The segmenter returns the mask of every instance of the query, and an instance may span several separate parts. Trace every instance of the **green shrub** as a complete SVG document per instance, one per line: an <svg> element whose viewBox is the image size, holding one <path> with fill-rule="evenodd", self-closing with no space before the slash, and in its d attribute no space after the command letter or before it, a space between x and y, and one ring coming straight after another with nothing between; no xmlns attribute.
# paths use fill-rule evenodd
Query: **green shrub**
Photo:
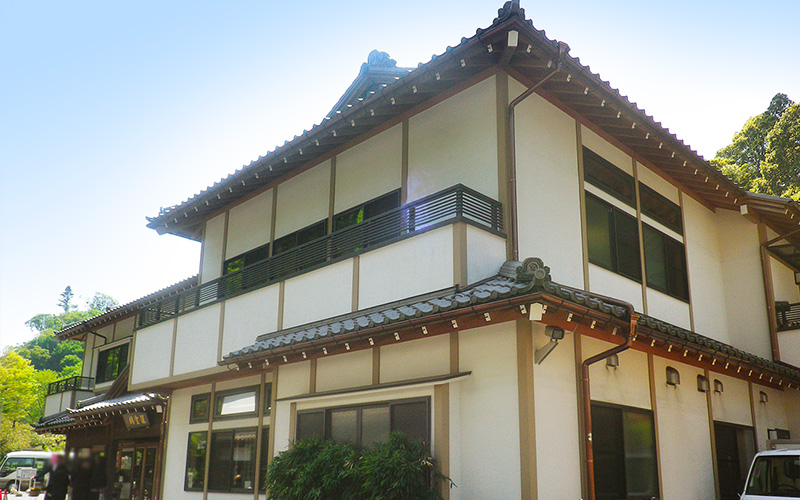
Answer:
<svg viewBox="0 0 800 500"><path fill-rule="evenodd" d="M297 442L288 450L279 454L269 466L266 481L270 500L442 500L437 487L443 483L452 486L451 480L438 472L426 445L421 441L413 441L401 433L392 433L387 442L360 452L348 445L319 440L313 440Z"/></svg>
<svg viewBox="0 0 800 500"><path fill-rule="evenodd" d="M270 500L348 500L358 498L353 495L355 474L353 469L358 458L356 451L349 446L322 440L310 440L295 443L290 450L280 453L269 466L266 482L270 493Z"/></svg>

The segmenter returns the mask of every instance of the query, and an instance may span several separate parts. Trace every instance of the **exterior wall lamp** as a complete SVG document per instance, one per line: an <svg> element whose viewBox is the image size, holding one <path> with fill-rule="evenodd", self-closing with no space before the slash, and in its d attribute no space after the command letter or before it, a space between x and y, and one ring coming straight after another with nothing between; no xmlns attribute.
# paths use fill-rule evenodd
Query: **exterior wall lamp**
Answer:
<svg viewBox="0 0 800 500"><path fill-rule="evenodd" d="M534 361L536 365L541 364L544 360L555 348L559 344L557 343L565 337L565 331L561 328L550 326L546 326L545 331L545 335L550 338L550 342L534 352Z"/></svg>
<svg viewBox="0 0 800 500"><path fill-rule="evenodd" d="M723 393L724 389L723 383L718 379L714 379L714 393L719 394Z"/></svg>
<svg viewBox="0 0 800 500"><path fill-rule="evenodd" d="M680 385L680 374L675 368L668 366L666 369L666 381L667 385L676 387L676 386Z"/></svg>
<svg viewBox="0 0 800 500"><path fill-rule="evenodd" d="M710 390L710 386L709 381L706 377L702 375L698 375L697 378L697 390L700 392L704 393L708 393Z"/></svg>
<svg viewBox="0 0 800 500"><path fill-rule="evenodd" d="M616 369L619 365L619 358L617 354L612 354L612 355L606 358L606 366L611 368L615 368Z"/></svg>
<svg viewBox="0 0 800 500"><path fill-rule="evenodd" d="M760 399L760 403L763 404L767 404L768 402L768 396L764 391L760 391L759 393Z"/></svg>
<svg viewBox="0 0 800 500"><path fill-rule="evenodd" d="M795 284L798 285L800 285L800 272L795 272L794 275Z"/></svg>

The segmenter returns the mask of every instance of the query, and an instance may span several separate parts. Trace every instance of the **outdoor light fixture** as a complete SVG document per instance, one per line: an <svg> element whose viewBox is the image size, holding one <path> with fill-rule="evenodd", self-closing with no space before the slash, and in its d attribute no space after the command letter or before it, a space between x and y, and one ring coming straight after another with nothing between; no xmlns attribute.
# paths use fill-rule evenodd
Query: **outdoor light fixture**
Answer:
<svg viewBox="0 0 800 500"><path fill-rule="evenodd" d="M768 396L764 391L760 391L759 393L760 397L760 403L762 404L766 404L768 401Z"/></svg>
<svg viewBox="0 0 800 500"><path fill-rule="evenodd" d="M550 326L545 327L545 335L550 338L550 342L541 348L536 350L534 356L534 360L535 364L541 364L546 357L553 351L558 344L558 342L564 338L566 332L561 328Z"/></svg>
<svg viewBox="0 0 800 500"><path fill-rule="evenodd" d="M676 386L680 385L680 374L675 368L667 366L666 371L666 383L671 386Z"/></svg>
<svg viewBox="0 0 800 500"><path fill-rule="evenodd" d="M723 383L718 379L714 379L714 393L719 394L723 393L724 389Z"/></svg>
<svg viewBox="0 0 800 500"><path fill-rule="evenodd" d="M795 272L794 275L795 284L798 285L800 285L800 272Z"/></svg>
<svg viewBox="0 0 800 500"><path fill-rule="evenodd" d="M617 354L612 354L612 355L606 358L606 366L609 367L614 368L616 369L619 365L619 358Z"/></svg>
<svg viewBox="0 0 800 500"><path fill-rule="evenodd" d="M697 375L697 388L698 392L707 393L710 389L710 385L708 380L705 376L701 375Z"/></svg>
<svg viewBox="0 0 800 500"><path fill-rule="evenodd" d="M545 305L538 303L534 303L529 306L528 310L529 320L534 321L541 321L542 317L545 312Z"/></svg>

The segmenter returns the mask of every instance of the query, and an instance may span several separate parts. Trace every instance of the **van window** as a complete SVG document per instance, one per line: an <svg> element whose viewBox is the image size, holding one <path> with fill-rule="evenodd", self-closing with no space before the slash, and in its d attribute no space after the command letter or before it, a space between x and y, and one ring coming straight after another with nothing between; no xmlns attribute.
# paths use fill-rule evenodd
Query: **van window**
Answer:
<svg viewBox="0 0 800 500"><path fill-rule="evenodd" d="M753 466L747 487L746 494L760 496L793 497L800 495L800 456L763 456L757 458Z"/></svg>
<svg viewBox="0 0 800 500"><path fill-rule="evenodd" d="M34 458L12 457L8 457L0 470L0 475L5 476L14 472L17 468L24 467L34 467Z"/></svg>

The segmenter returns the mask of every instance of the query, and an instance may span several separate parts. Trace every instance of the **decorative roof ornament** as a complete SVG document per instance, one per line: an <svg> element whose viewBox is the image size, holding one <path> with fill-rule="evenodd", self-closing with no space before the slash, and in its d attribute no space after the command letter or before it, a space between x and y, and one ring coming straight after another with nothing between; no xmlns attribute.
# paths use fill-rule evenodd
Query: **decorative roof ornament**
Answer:
<svg viewBox="0 0 800 500"><path fill-rule="evenodd" d="M531 283L532 286L539 286L550 280L551 282L550 270L549 266L545 266L543 260L537 257L525 259L516 269L516 282Z"/></svg>
<svg viewBox="0 0 800 500"><path fill-rule="evenodd" d="M498 16L493 22L493 24L498 24L503 22L515 16L519 16L523 19L525 18L525 14L524 10L520 6L520 0L510 0L505 3L502 8L498 10Z"/></svg>
<svg viewBox="0 0 800 500"><path fill-rule="evenodd" d="M393 68L397 67L397 62L393 59L392 59L388 53L376 50L372 50L369 54L365 66L371 67L386 68Z"/></svg>

